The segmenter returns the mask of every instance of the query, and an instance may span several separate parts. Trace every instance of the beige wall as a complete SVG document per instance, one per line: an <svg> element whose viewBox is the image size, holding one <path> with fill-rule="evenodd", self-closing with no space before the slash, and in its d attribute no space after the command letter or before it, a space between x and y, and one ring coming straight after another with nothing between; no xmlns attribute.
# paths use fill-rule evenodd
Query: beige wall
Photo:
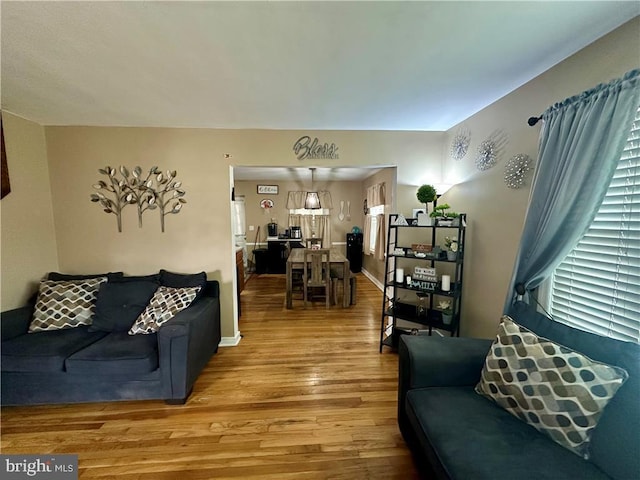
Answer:
<svg viewBox="0 0 640 480"><path fill-rule="evenodd" d="M460 124L471 132L471 142L468 154L460 162L449 158L450 141L460 126L448 130L444 147L445 169L444 180L458 184L441 199L451 204L454 210L468 213L469 225L465 256L462 336L493 337L503 307L523 224L530 188L531 171L526 187L516 190L507 188L503 180L505 164L516 153L526 153L535 160L541 123L532 128L526 124L529 116L537 116L553 104L602 83L621 76L628 71L639 66L638 47L638 35L640 20L635 19L581 51ZM478 171L474 162L479 144L495 130L500 130L508 136L508 142L497 165L486 171Z"/></svg>
<svg viewBox="0 0 640 480"><path fill-rule="evenodd" d="M16 116L3 112L2 117L11 187L11 192L0 201L1 223L0 231L1 243L1 310L5 311L22 306L31 295L36 291L39 280L48 272L58 268L49 176L49 168L47 162L44 127Z"/></svg>
<svg viewBox="0 0 640 480"><path fill-rule="evenodd" d="M122 270L129 274L145 274L164 268L180 272L206 271L209 278L221 281L222 322L223 337L237 337L234 254L231 226L231 166L288 166L303 167L386 166L396 164L405 172L405 177L413 178L417 169L425 175L439 175L443 132L310 132L288 131L73 127L46 127L46 132L60 269L66 271L91 271ZM132 167L138 164L145 170L155 165L163 170L175 169L186 193L187 203L180 214L168 217L165 234L160 233L158 217L152 212L145 214L143 228L138 228L135 209L128 207L123 212L123 233L117 233L115 216L103 213L98 205L88 201L93 186L101 177L97 170L107 165ZM291 147L302 134L317 136L321 142L335 143L338 147L339 160L298 161ZM252 243L250 231L247 240Z"/></svg>

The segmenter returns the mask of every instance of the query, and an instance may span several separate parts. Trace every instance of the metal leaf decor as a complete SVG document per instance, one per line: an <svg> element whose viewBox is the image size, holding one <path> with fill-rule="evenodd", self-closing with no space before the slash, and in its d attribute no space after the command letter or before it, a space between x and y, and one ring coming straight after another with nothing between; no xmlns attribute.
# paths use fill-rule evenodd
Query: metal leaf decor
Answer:
<svg viewBox="0 0 640 480"><path fill-rule="evenodd" d="M186 202L184 198L186 192L180 188L182 183L174 180L178 172L168 170L165 175L155 166L150 169L147 175L143 176L141 167L137 166L130 172L125 166L120 166L119 171L121 178L116 178L118 171L108 166L103 169L98 169L99 173L108 176L107 181L101 180L92 186L99 192L91 194L90 198L92 202L100 203L106 213L113 213L117 220L118 231L122 233L122 210L129 204L137 206L138 226L142 227L142 216L145 211L158 209L160 216L161 232L165 232L165 215L179 213ZM108 198L107 194L112 194L113 198Z"/></svg>

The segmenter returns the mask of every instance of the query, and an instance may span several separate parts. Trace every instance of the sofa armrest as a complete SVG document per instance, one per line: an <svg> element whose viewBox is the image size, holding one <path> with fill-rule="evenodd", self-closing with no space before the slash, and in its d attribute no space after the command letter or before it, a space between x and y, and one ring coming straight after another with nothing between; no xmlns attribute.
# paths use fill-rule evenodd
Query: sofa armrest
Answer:
<svg viewBox="0 0 640 480"><path fill-rule="evenodd" d="M436 386L459 386L474 385L478 382L483 364L493 340L457 337L419 336L404 335L400 337L399 356L400 381L406 381L406 389Z"/></svg>
<svg viewBox="0 0 640 480"><path fill-rule="evenodd" d="M199 299L195 303L179 313L159 329L158 336L159 359L163 385L166 400L186 400L197 377L212 356L216 352L221 338L220 325L220 311L219 298L208 296Z"/></svg>
<svg viewBox="0 0 640 480"><path fill-rule="evenodd" d="M4 312L1 313L0 321L1 339L2 341L10 339L27 333L33 314L33 306L25 306L20 308Z"/></svg>
<svg viewBox="0 0 640 480"><path fill-rule="evenodd" d="M411 389L429 387L464 386L473 386L479 381L482 367L493 340L457 337L421 336L401 335L399 345L398 421L402 430L405 419L405 401L406 393Z"/></svg>

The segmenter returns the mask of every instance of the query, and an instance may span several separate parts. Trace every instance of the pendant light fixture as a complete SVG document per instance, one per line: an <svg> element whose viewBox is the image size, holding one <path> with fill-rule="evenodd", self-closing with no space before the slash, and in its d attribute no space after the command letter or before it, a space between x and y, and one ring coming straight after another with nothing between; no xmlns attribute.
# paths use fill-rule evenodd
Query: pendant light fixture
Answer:
<svg viewBox="0 0 640 480"><path fill-rule="evenodd" d="M314 210L322 208L320 203L319 196L317 191L310 191L306 193L305 205L305 209L310 209ZM314 174L315 168L310 168L311 172L311 190L315 189L314 188Z"/></svg>

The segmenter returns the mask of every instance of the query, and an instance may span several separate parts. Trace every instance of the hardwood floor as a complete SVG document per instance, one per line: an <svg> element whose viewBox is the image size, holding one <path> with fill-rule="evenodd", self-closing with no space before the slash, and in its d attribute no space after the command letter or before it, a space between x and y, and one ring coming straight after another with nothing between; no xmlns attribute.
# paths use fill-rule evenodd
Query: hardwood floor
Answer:
<svg viewBox="0 0 640 480"><path fill-rule="evenodd" d="M381 292L360 273L358 277L358 304L347 309L336 306L326 309L322 300L303 310L301 295L294 297L294 310L285 310L285 275L254 275L248 282L242 296L241 332L244 338L237 347L220 348L197 381L188 403L183 406L168 406L160 401L121 402L73 405L2 408L1 441L2 453L78 453L81 479L157 480L174 479L418 479L414 463L399 433L396 420L397 353L378 353Z"/></svg>

